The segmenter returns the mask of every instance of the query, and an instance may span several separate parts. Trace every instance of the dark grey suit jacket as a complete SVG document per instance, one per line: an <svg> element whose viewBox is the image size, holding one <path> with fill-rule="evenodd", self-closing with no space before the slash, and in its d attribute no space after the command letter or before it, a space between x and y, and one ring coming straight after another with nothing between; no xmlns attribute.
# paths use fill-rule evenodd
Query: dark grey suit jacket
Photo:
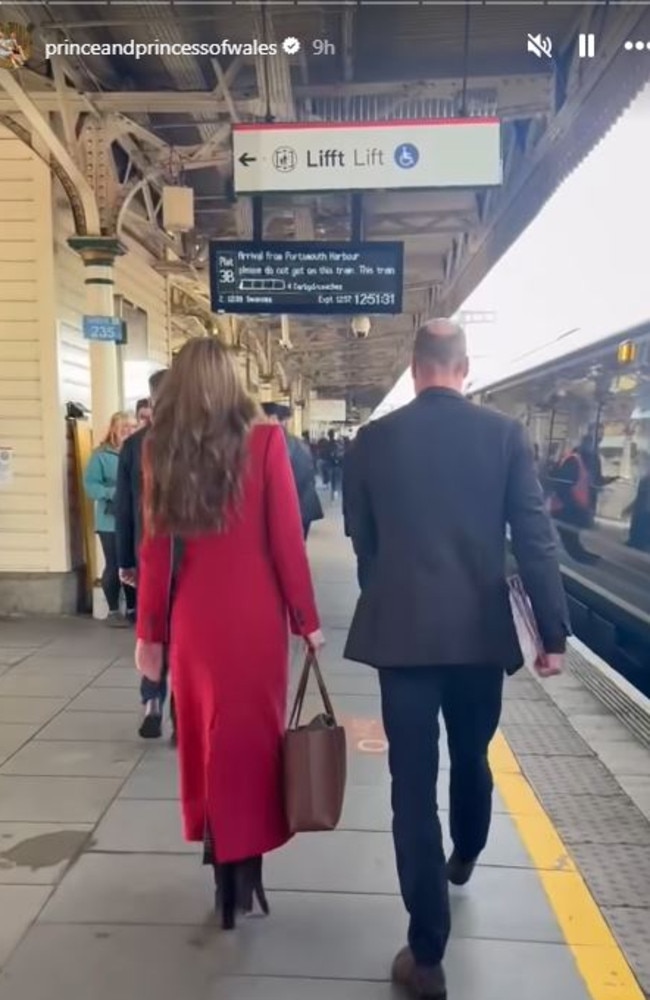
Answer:
<svg viewBox="0 0 650 1000"><path fill-rule="evenodd" d="M141 496L142 488L142 448L148 427L137 431L123 442L118 465L116 492L114 503L116 522L116 539L118 566L122 569L135 569L138 564L138 554L142 532Z"/></svg>
<svg viewBox="0 0 650 1000"><path fill-rule="evenodd" d="M471 403L455 391L430 388L409 405L367 426L358 436L346 467L346 522L358 560L361 593L347 641L345 657L377 667L495 664L513 673L523 662L511 612L506 577L506 528L509 524L513 549L547 652L563 652L570 626L553 534L525 431L517 421Z"/></svg>

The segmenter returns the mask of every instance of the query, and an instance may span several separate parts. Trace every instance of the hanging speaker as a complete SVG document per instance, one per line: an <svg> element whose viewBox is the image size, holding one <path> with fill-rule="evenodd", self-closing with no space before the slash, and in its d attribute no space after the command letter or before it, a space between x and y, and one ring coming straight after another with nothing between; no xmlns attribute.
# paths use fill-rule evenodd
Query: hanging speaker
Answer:
<svg viewBox="0 0 650 1000"><path fill-rule="evenodd" d="M165 186L162 191L162 205L163 227L167 232L174 233L188 232L194 229L194 192L191 187Z"/></svg>

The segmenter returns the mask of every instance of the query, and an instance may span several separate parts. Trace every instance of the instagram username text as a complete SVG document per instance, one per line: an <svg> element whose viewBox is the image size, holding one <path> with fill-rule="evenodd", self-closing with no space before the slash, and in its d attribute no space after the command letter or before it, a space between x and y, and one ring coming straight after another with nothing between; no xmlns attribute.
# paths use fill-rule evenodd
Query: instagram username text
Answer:
<svg viewBox="0 0 650 1000"><path fill-rule="evenodd" d="M272 56L280 54L281 44L260 42L256 39L249 42L236 42L225 39L218 42L186 43L169 43L156 40L149 43L136 42L132 39L123 43L79 43L68 40L58 43L45 43L45 58L49 59L55 56L84 56L123 55L138 59L148 56L158 57L163 56Z"/></svg>

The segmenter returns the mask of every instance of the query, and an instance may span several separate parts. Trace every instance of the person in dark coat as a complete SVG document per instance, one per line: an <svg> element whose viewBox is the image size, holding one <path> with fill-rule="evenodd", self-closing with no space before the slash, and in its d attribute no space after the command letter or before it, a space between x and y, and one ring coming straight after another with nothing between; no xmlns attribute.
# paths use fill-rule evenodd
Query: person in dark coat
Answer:
<svg viewBox="0 0 650 1000"><path fill-rule="evenodd" d="M323 519L324 514L317 490L315 469L311 452L301 439L289 433L287 425L291 417L291 411L289 407L282 404L272 403L263 403L262 408L268 419L281 425L284 431L300 506L304 538L307 539L311 525L315 521Z"/></svg>
<svg viewBox="0 0 650 1000"><path fill-rule="evenodd" d="M117 482L114 502L117 556L120 580L124 586L137 587L138 554L142 533L141 495L142 491L142 449L150 424L150 420L125 441L120 454L117 472ZM141 701L144 708L144 717L139 729L139 735L143 738L159 738L162 731L162 713L167 691L166 678L159 684L153 684L143 677L140 689ZM164 369L153 373L149 380L150 400L150 416L166 373ZM136 589L136 611L137 615L137 593Z"/></svg>
<svg viewBox="0 0 650 1000"><path fill-rule="evenodd" d="M148 411L144 405L145 399L138 402L138 416L142 426L125 443L121 451L118 469L115 502L117 554L121 577L124 582L134 585L136 581L137 555L141 537L141 477L142 445L149 428L156 398L167 370L163 369L152 374L149 380L150 400Z"/></svg>
<svg viewBox="0 0 650 1000"><path fill-rule="evenodd" d="M353 459L354 450L358 441L368 425L364 425L359 428L355 438L349 440L349 445L346 450L343 461L342 476L342 507L344 531L345 536L351 538L350 521L348 510L349 508L349 492L347 484L350 466Z"/></svg>
<svg viewBox="0 0 650 1000"><path fill-rule="evenodd" d="M516 672L523 660L511 611L506 573L506 528L509 524L514 555L533 608L544 650L539 652L535 668L544 676L559 672L570 626L553 533L524 428L515 420L467 401L461 391L469 368L463 330L448 320L433 320L417 332L412 365L417 399L363 429L350 453L346 478L347 523L358 561L361 591L345 649L345 658L378 668L392 782L393 828L401 892L410 917L408 944L395 958L392 977L415 996L435 1000L447 997L442 962L450 930L448 883L466 884L487 841L491 814L492 779L487 752L500 720L504 672ZM446 862L435 800L440 710L445 720L451 764L450 819L453 852Z"/></svg>
<svg viewBox="0 0 650 1000"><path fill-rule="evenodd" d="M344 441L339 437L333 429L329 429L327 439L324 451L325 456L324 463L324 468L326 472L327 483L330 488L331 499L336 501L341 487L345 449Z"/></svg>
<svg viewBox="0 0 650 1000"><path fill-rule="evenodd" d="M623 513L624 515L631 514L629 536L626 544L631 547L643 552L650 552L650 468L648 468L648 459L645 458L643 473L639 480L636 494L634 500Z"/></svg>

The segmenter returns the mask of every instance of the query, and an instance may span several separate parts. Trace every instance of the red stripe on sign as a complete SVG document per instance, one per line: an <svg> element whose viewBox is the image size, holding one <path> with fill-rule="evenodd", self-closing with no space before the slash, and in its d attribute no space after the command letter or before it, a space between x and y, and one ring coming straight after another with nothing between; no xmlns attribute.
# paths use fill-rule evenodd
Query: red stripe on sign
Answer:
<svg viewBox="0 0 650 1000"><path fill-rule="evenodd" d="M260 132L289 130L294 131L316 131L355 130L362 131L372 129L390 129L414 127L420 128L431 127L480 125L499 125L501 120L495 117L488 118L451 118L400 120L385 122L337 122L329 124L320 122L251 123L232 124L232 132Z"/></svg>

